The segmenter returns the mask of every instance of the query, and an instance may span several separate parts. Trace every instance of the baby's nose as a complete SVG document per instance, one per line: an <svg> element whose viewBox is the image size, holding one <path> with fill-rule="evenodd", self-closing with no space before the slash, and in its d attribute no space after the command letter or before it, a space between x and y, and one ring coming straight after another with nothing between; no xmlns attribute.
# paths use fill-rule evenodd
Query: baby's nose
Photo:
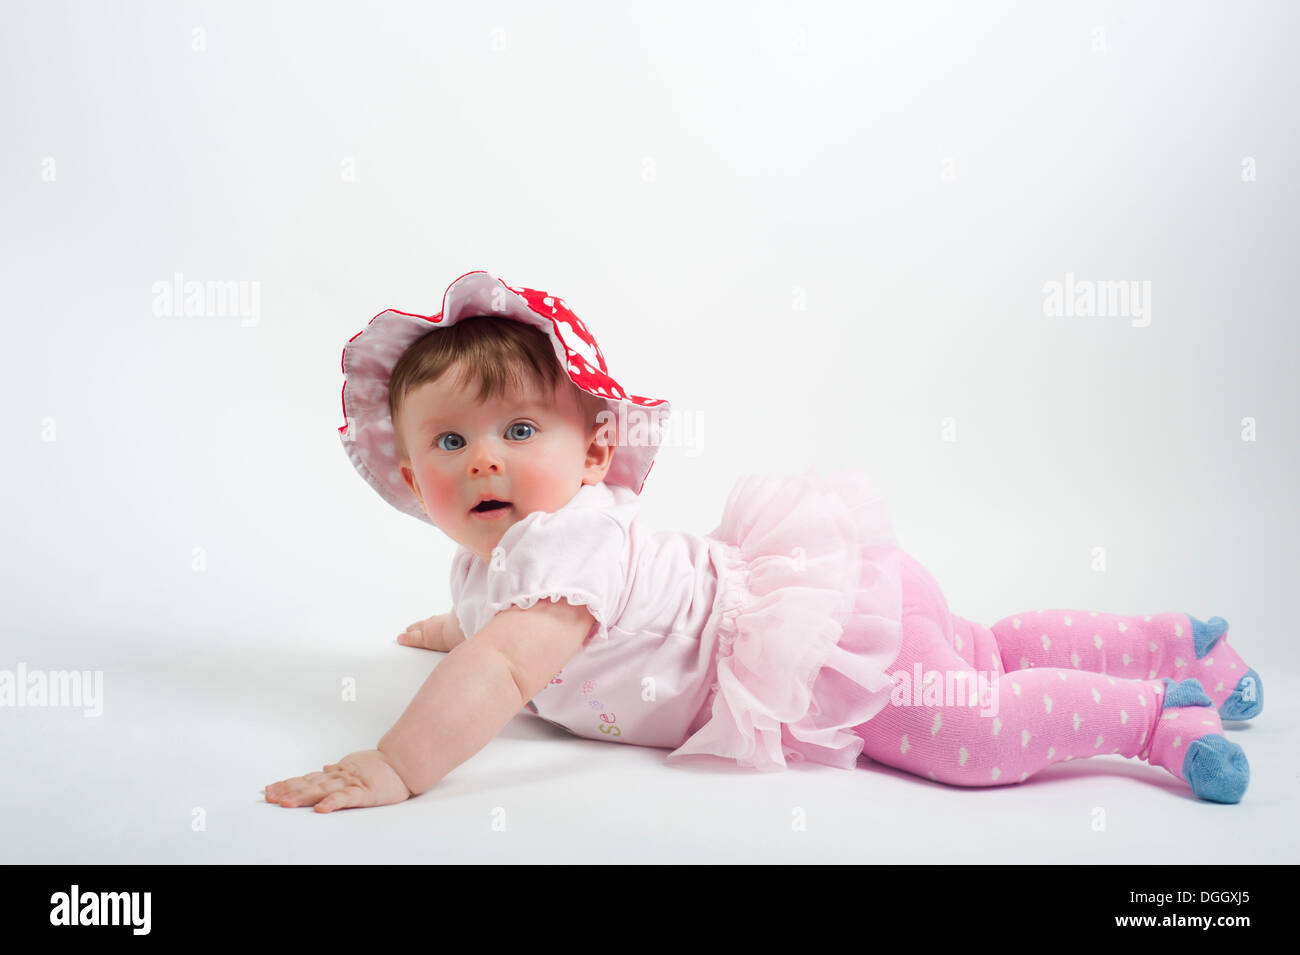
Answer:
<svg viewBox="0 0 1300 955"><path fill-rule="evenodd" d="M499 455L485 448L479 450L470 460L471 473L477 474L483 472L499 472L501 464Z"/></svg>

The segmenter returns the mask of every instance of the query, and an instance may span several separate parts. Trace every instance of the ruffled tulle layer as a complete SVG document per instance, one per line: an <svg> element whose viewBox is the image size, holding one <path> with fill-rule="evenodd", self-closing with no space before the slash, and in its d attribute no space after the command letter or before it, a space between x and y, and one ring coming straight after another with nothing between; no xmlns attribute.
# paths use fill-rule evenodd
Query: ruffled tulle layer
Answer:
<svg viewBox="0 0 1300 955"><path fill-rule="evenodd" d="M722 756L754 770L779 770L803 760L852 769L862 750L862 739L851 731L888 705L892 684L885 671L896 661L901 637L900 555L887 505L862 474L848 470L823 476L810 470L801 475L756 475L739 479L729 496L719 527L707 535L720 563L719 596L710 626L716 625L717 672L707 721L666 758L670 761L693 755Z"/></svg>

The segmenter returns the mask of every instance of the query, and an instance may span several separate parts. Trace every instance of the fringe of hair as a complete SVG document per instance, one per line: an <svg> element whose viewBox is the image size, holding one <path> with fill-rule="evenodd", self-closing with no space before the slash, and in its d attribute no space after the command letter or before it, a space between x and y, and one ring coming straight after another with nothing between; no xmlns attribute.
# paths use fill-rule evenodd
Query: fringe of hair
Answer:
<svg viewBox="0 0 1300 955"><path fill-rule="evenodd" d="M533 383L549 395L563 379L575 392L589 427L594 426L598 413L609 408L603 398L587 393L573 384L558 363L549 337L540 329L515 320L493 315L479 315L465 318L448 327L434 329L407 348L394 367L390 380L388 403L401 460L409 460L398 417L407 396L419 386L439 379L450 370L456 377L451 381L460 389L469 389L477 383L477 400L481 402L493 397L502 397Z"/></svg>

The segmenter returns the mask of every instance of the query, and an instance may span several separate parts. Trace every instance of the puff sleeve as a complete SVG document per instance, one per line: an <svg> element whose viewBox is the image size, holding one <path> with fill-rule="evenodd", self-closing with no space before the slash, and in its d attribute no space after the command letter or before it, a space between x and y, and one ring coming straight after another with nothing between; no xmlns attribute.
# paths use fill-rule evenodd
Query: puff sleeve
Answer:
<svg viewBox="0 0 1300 955"><path fill-rule="evenodd" d="M584 641L608 639L608 627L616 620L623 597L629 560L628 530L617 520L597 507L583 507L536 513L509 530L496 549L487 567L485 620L510 607L531 608L539 599L566 600L572 605L586 605L596 622Z"/></svg>
<svg viewBox="0 0 1300 955"><path fill-rule="evenodd" d="M452 601L452 610L463 633L469 635L474 632L475 624L471 610L472 602L469 598L469 582L472 575L475 558L474 554L461 546L457 550L451 563L449 578L449 588Z"/></svg>

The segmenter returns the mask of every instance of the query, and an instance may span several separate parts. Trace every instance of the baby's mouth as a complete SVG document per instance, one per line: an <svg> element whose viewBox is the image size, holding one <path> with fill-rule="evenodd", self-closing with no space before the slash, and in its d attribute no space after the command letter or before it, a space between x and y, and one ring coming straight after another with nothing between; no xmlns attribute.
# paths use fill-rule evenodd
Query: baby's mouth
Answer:
<svg viewBox="0 0 1300 955"><path fill-rule="evenodd" d="M471 508L472 512L481 513L489 512L506 508L511 506L510 502L506 501L492 500L486 500Z"/></svg>

